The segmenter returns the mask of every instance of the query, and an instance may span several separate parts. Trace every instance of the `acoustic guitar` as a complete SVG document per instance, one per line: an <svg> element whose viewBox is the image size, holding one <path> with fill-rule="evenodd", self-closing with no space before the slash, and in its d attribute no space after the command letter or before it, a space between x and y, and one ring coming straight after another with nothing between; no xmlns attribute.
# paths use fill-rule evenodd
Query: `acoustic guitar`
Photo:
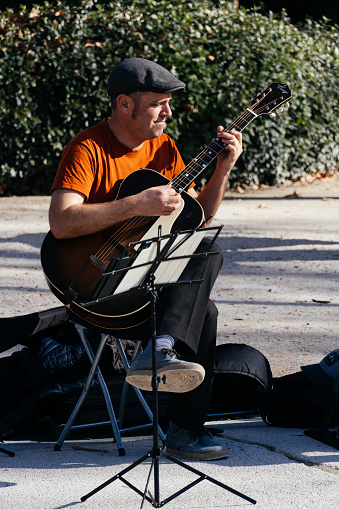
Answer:
<svg viewBox="0 0 339 509"><path fill-rule="evenodd" d="M185 230L196 230L204 221L203 211L199 203L187 193L189 187L199 175L225 148L221 140L217 137L171 181L173 189L181 195L182 207L171 216L149 217L135 217L94 234L68 239L56 239L50 230L44 239L41 250L41 263L49 287L56 297L86 324L95 326L112 333L131 328L148 320L150 313L149 299L142 287L127 288L121 283L127 272L123 269L131 266L135 253L131 243L156 237L160 226L162 235ZM289 100L292 95L288 85L279 83L273 83L251 101L251 105L224 131L233 130L240 132L259 115L268 114ZM151 169L138 169L122 181L116 200L135 194L151 187L165 185L171 182L164 176Z"/></svg>

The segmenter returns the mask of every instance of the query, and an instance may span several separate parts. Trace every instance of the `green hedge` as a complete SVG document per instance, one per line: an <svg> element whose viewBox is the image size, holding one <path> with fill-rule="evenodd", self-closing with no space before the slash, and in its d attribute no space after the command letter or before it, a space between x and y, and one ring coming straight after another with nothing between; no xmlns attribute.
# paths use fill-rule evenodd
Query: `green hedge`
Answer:
<svg viewBox="0 0 339 509"><path fill-rule="evenodd" d="M338 135L339 128L338 99L339 53L338 27L310 21L301 29L291 25L287 17L235 8L231 2L156 0L104 3L86 0L64 7L64 3L46 3L31 9L21 8L20 13L9 10L0 13L0 182L3 192L48 193L64 146L75 133L109 115L109 102L105 90L107 77L114 66L124 58L135 56L153 59L179 76L187 85L187 93L176 95L173 101L174 115L167 132L175 139L187 163L212 139L218 124L226 126L250 105L250 99L274 81L288 83L293 93L289 110L274 119L269 116L257 118L244 132L244 152L231 179L231 185L258 183L272 184L304 177L308 173L338 169L339 164Z"/></svg>

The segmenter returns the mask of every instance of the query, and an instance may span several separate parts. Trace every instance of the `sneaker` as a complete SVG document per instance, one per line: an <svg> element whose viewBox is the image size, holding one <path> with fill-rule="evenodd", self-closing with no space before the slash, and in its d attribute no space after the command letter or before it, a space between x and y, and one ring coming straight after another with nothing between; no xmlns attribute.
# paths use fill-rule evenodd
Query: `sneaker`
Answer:
<svg viewBox="0 0 339 509"><path fill-rule="evenodd" d="M190 391L199 386L203 380L205 375L205 371L203 367L196 363L188 362L178 359L174 350L164 349L156 352L157 374L160 378L160 382L158 386L159 391L167 392L182 393ZM132 363L126 375L126 381L142 390L148 391L152 391L152 379L153 375L152 368L152 355L136 358Z"/></svg>
<svg viewBox="0 0 339 509"><path fill-rule="evenodd" d="M181 429L177 433L172 433L168 431L165 444L168 455L194 460L212 460L226 458L229 456L229 449L224 447L218 442L214 440L212 435L205 429L200 432L194 432Z"/></svg>

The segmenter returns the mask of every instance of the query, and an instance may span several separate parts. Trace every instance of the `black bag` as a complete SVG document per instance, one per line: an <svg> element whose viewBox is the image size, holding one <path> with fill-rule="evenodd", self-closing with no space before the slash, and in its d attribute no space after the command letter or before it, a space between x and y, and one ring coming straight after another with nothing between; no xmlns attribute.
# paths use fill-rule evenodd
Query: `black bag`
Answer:
<svg viewBox="0 0 339 509"><path fill-rule="evenodd" d="M23 432L29 429L33 434L41 420L56 429L59 424L66 423L82 392L91 366L74 324L69 318L66 307L59 307L44 311L8 318L0 318L0 351L4 351L18 344L24 345L24 348L0 359L0 438L16 431ZM122 389L125 379L125 370L114 339L108 338L100 364L100 368L106 381L115 409L119 407ZM88 392L87 398L78 415L76 424L109 420L106 404L98 381L94 379ZM125 414L124 427L150 422L131 388L129 392ZM127 359L130 361L135 348L135 342L128 340L122 340ZM99 333L91 331L88 338L92 347L95 352L101 339ZM164 396L159 396L159 418L166 418L165 411ZM151 399L146 397L150 404Z"/></svg>
<svg viewBox="0 0 339 509"><path fill-rule="evenodd" d="M214 378L210 408L210 413L215 414L235 412L253 411L254 414L259 411L263 416L266 413L267 395L272 385L272 375L269 363L265 356L258 350L248 345L242 344L223 344L216 347Z"/></svg>
<svg viewBox="0 0 339 509"><path fill-rule="evenodd" d="M331 399L331 386L327 387L320 387L312 384L302 371L283 376L274 380L272 389L269 396L269 400L265 422L272 425L283 427L311 428L318 427L321 423L328 405ZM331 417L329 424L330 428L339 424L339 405L337 405Z"/></svg>

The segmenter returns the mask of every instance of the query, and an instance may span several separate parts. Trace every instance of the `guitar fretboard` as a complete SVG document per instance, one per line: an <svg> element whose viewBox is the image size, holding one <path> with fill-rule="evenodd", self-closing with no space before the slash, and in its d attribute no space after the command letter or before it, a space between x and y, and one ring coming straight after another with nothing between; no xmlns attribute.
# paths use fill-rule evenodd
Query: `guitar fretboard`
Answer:
<svg viewBox="0 0 339 509"><path fill-rule="evenodd" d="M191 184L208 165L224 150L225 146L219 138L216 138L192 161L185 168L185 169L174 178L171 183L174 190L179 193L188 189ZM234 130L241 132L257 115L248 108L244 113L237 118L234 122L227 127L224 131Z"/></svg>

